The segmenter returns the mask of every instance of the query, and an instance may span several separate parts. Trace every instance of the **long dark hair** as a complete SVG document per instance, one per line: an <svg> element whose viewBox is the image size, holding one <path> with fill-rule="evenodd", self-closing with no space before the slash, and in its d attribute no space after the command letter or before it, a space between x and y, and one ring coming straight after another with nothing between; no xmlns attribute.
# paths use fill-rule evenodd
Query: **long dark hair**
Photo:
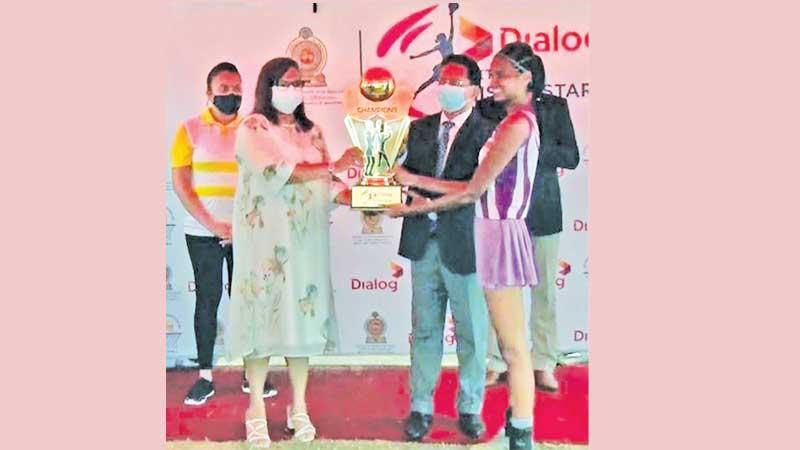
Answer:
<svg viewBox="0 0 800 450"><path fill-rule="evenodd" d="M260 71L257 82L253 112L264 115L271 123L278 124L278 110L271 104L272 96L272 87L277 85L282 76L292 67L299 70L298 64L293 60L289 58L280 57L271 60L264 64ZM309 131L315 124L306 116L303 102L294 110L293 115L297 123L302 131Z"/></svg>
<svg viewBox="0 0 800 450"><path fill-rule="evenodd" d="M512 63L519 72L523 72L523 69L530 71L532 76L532 80L528 85L528 91L533 92L533 100L540 96L545 86L545 72L543 63L540 57L534 54L532 48L527 44L523 42L512 42L504 46L497 54L502 55L514 62Z"/></svg>

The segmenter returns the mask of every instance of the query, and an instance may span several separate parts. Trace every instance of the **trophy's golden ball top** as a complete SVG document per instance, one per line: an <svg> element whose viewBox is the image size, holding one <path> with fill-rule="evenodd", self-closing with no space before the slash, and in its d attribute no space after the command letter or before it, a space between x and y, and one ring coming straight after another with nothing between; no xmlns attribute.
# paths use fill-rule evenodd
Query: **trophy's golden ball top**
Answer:
<svg viewBox="0 0 800 450"><path fill-rule="evenodd" d="M391 97L395 89L395 81L391 74L387 69L380 67L374 67L367 70L363 75L360 85L360 92L369 100L378 102L383 101Z"/></svg>

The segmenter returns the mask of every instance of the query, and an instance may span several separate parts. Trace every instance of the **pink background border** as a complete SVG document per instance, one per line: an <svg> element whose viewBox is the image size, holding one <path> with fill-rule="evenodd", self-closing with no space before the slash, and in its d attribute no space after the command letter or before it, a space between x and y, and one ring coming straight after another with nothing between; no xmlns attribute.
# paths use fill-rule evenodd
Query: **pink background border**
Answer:
<svg viewBox="0 0 800 450"><path fill-rule="evenodd" d="M790 34L792 13L775 10L773 18L755 18L755 13L771 6L735 7L730 4L603 2L592 8L592 146L600 150L593 154L590 182L593 270L590 297L592 370L590 443L592 449L789 448L797 443L785 436L796 430L796 397L786 389L796 387L797 288L788 284L797 279L796 224L796 152L788 152L797 141L778 132L796 129L796 101L783 96L796 93L796 73L772 68L767 60L796 54ZM5 64L4 107L6 165L6 205L7 285L3 405L14 431L1 439L8 448L41 448L46 441L65 448L157 449L164 443L164 159L166 150L163 108L162 6L137 1L124 8L113 2L15 4L3 34ZM771 307L769 300L794 309L794 313ZM729 28L713 28L722 18L730 22Z"/></svg>

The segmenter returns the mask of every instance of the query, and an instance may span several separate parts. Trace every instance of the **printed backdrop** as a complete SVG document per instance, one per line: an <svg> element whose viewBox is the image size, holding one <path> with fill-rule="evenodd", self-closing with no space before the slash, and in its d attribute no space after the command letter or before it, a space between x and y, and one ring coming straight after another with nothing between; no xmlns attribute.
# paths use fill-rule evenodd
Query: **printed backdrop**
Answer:
<svg viewBox="0 0 800 450"><path fill-rule="evenodd" d="M165 120L169 131L164 138L165 170L170 181L168 150L179 123L205 108L205 78L210 68L220 61L234 62L242 73L244 96L241 112L251 110L256 79L261 66L272 57L289 56L306 61L314 86L304 89L307 114L323 128L332 157L338 157L350 144L343 121L342 94L347 85L359 81L359 30L364 70L376 66L388 67L397 81L415 89L432 76L433 67L442 59L437 51L415 59L408 58L436 47L436 34L451 32L448 4L429 1L390 1L358 0L317 2L319 10L313 14L311 2L201 0L176 2L170 6L171 39L165 43L169 61ZM485 1L462 1L453 15L453 44L455 53L464 53L476 59L483 70L488 68L491 58L505 43L523 39L543 58L547 72L547 92L567 98L582 159L577 169L560 173L565 226L560 249L560 274L557 280L559 345L563 353L588 349L588 214L589 10L587 0ZM340 354L407 354L411 327L410 262L397 255L401 220L378 216L372 218L339 206L331 213L332 271L336 309L340 327ZM166 188L166 278L167 366L188 366L196 355L193 327L194 283L182 227L185 211L168 180ZM419 94L412 107L412 117L438 112L433 85ZM220 324L215 355L223 355L225 318L228 300L225 293L219 312ZM443 336L446 352L456 351L450 312ZM354 184L360 174L350 171L346 180Z"/></svg>

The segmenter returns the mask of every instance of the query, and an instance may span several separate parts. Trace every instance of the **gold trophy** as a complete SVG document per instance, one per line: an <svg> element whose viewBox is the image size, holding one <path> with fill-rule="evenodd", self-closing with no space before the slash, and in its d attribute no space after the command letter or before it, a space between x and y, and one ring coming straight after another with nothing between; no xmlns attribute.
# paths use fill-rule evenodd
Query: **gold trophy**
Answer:
<svg viewBox="0 0 800 450"><path fill-rule="evenodd" d="M388 69L375 67L365 71L359 84L352 85L344 92L345 123L352 144L364 152L364 165L361 179L351 190L351 208L359 210L384 210L391 206L402 203L402 188L389 173L396 163L408 130L410 122L408 112L413 100L412 90L404 86L398 86Z"/></svg>

